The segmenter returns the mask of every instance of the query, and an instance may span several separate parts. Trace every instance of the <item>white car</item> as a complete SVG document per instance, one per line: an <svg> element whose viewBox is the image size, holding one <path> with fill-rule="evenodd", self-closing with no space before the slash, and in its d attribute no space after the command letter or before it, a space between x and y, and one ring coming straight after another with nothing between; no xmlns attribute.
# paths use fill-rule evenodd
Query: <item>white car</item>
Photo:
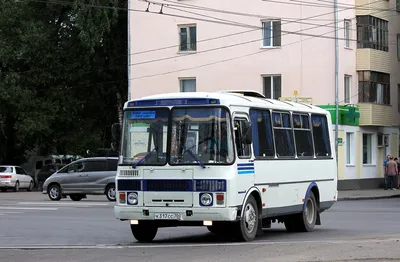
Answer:
<svg viewBox="0 0 400 262"><path fill-rule="evenodd" d="M14 192L20 191L18 190L22 188L27 189L27 191L32 191L32 190L34 186L34 182L31 176L28 175L24 170L24 169L18 166L0 166L0 189L4 192L8 190L6 189L12 188Z"/></svg>

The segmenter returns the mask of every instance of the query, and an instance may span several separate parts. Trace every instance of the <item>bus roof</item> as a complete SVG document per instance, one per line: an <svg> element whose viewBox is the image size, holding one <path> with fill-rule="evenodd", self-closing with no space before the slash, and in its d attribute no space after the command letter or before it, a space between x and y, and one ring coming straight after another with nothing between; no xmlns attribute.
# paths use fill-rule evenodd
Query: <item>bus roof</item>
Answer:
<svg viewBox="0 0 400 262"><path fill-rule="evenodd" d="M258 92L249 90L242 90L238 91L229 91L207 92L185 92L169 93L153 95L131 100L125 103L124 108L147 106L147 107L154 106L194 105L217 104L231 106L256 107L267 108L278 110L285 110L309 112L328 114L330 113L328 111L319 107L308 104L295 102L283 101L272 99L268 99ZM189 104L186 100L190 100ZM159 103L164 101L166 103Z"/></svg>

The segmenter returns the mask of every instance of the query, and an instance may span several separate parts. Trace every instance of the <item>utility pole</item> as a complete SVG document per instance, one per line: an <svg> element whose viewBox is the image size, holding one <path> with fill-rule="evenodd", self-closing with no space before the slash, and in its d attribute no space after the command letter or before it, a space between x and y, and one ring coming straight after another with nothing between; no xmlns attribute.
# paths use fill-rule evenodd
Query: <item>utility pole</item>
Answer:
<svg viewBox="0 0 400 262"><path fill-rule="evenodd" d="M336 163L338 167L338 132L339 110L339 50L338 29L338 0L334 0L334 10L335 32L335 103L336 107L335 114L336 112L335 131L335 143L336 159Z"/></svg>

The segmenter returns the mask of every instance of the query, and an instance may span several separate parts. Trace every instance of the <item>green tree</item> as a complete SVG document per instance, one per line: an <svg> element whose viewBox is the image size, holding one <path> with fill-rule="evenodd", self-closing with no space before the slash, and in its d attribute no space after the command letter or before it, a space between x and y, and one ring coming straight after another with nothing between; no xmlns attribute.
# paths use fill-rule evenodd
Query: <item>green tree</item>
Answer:
<svg viewBox="0 0 400 262"><path fill-rule="evenodd" d="M127 20L126 11L109 8L104 8L100 6L126 8L126 2L110 1L91 1L93 6L87 6L83 0L44 3L21 1L0 0L0 163L21 163L25 152L39 145L43 154L47 153L64 154L83 154L86 150L101 147L109 147L111 124L118 121L118 113L126 96L127 83L126 44L126 28Z"/></svg>

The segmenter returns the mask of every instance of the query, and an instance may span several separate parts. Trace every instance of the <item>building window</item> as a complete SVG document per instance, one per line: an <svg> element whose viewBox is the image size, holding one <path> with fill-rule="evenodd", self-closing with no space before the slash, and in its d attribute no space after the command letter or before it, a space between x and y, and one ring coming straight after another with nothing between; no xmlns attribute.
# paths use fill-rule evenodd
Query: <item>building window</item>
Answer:
<svg viewBox="0 0 400 262"><path fill-rule="evenodd" d="M263 41L262 46L265 47L281 46L281 21L279 20L277 21L264 21L262 22L263 34Z"/></svg>
<svg viewBox="0 0 400 262"><path fill-rule="evenodd" d="M359 89L359 102L373 103L390 105L390 76L389 74L371 71L358 71Z"/></svg>
<svg viewBox="0 0 400 262"><path fill-rule="evenodd" d="M196 92L196 79L181 79L180 82L180 91L183 92Z"/></svg>
<svg viewBox="0 0 400 262"><path fill-rule="evenodd" d="M345 140L346 148L346 164L349 165L350 165L354 164L354 144L353 146L354 140L354 133L349 133L348 131L346 134L346 142Z"/></svg>
<svg viewBox="0 0 400 262"><path fill-rule="evenodd" d="M400 34L397 34L397 55L399 62L400 60Z"/></svg>
<svg viewBox="0 0 400 262"><path fill-rule="evenodd" d="M400 111L400 84L398 84L398 111Z"/></svg>
<svg viewBox="0 0 400 262"><path fill-rule="evenodd" d="M372 164L372 135L370 134L363 134L363 164Z"/></svg>
<svg viewBox="0 0 400 262"><path fill-rule="evenodd" d="M357 16L357 48L370 48L384 51L388 52L388 21L375 17L368 15L362 16Z"/></svg>
<svg viewBox="0 0 400 262"><path fill-rule="evenodd" d="M351 103L351 76L347 75L345 75L344 78L344 99L345 103Z"/></svg>
<svg viewBox="0 0 400 262"><path fill-rule="evenodd" d="M279 75L277 76L264 76L263 79L263 87L264 95L266 98L275 99L279 99L281 96L281 76Z"/></svg>
<svg viewBox="0 0 400 262"><path fill-rule="evenodd" d="M180 41L180 47L179 51L196 51L197 49L197 35L196 28L195 24L190 26L181 26L179 27Z"/></svg>
<svg viewBox="0 0 400 262"><path fill-rule="evenodd" d="M396 10L399 11L400 11L400 0L396 0Z"/></svg>
<svg viewBox="0 0 400 262"><path fill-rule="evenodd" d="M345 19L344 22L344 45L346 48L350 48L351 28L351 20Z"/></svg>

